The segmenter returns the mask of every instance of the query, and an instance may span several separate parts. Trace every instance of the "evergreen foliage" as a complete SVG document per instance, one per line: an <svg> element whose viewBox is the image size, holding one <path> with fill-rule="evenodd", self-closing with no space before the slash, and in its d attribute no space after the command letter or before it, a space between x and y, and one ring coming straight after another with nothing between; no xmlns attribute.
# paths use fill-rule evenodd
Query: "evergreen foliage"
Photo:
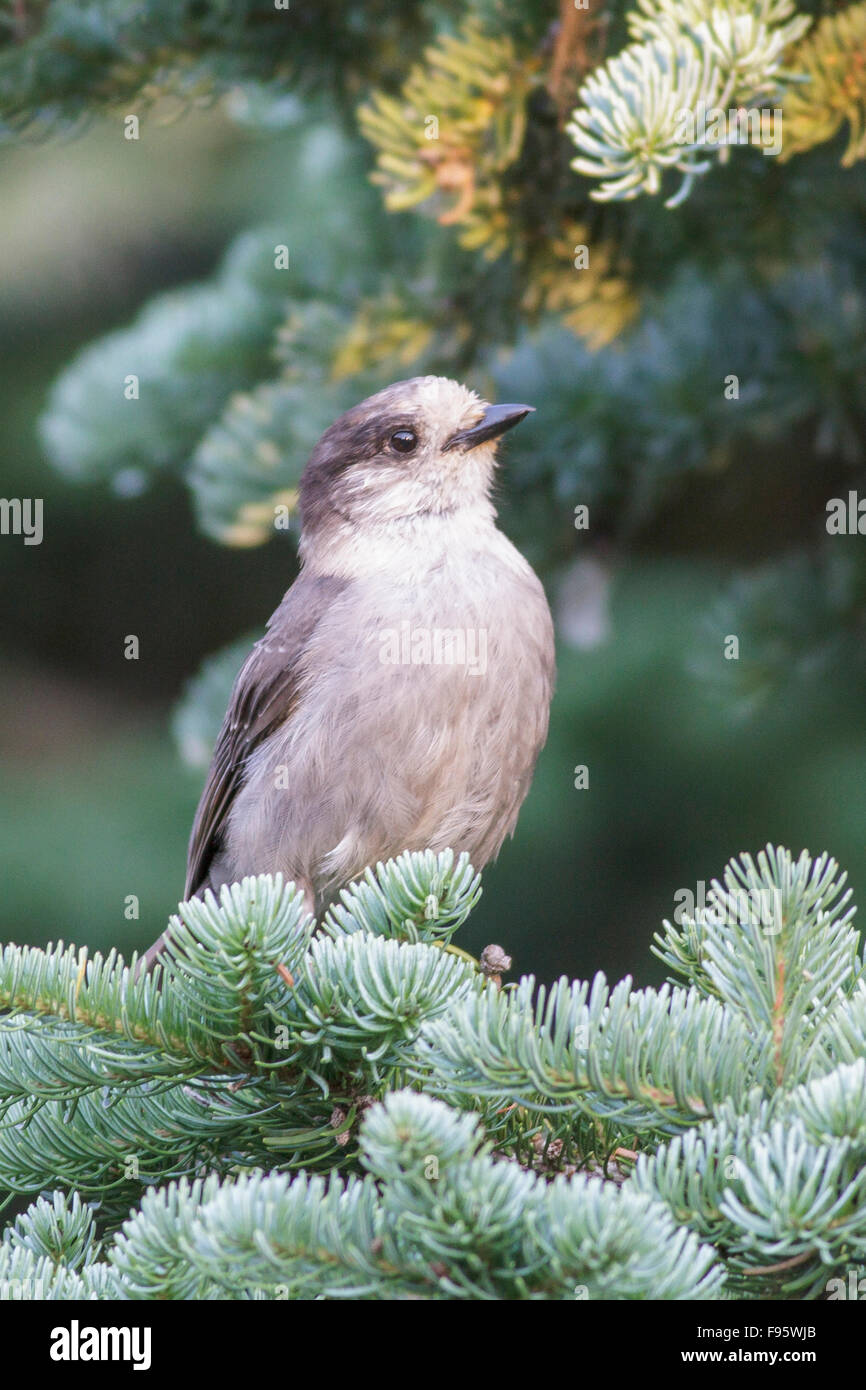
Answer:
<svg viewBox="0 0 866 1390"><path fill-rule="evenodd" d="M784 157L789 157L832 138L847 121L849 144L842 158L843 165L849 166L866 155L866 7L860 2L837 14L823 17L797 51L797 62L808 81L802 89L792 87L785 95L786 143Z"/></svg>
<svg viewBox="0 0 866 1390"><path fill-rule="evenodd" d="M393 379L431 370L466 380L483 391L534 398L545 428L510 441L512 529L540 565L556 569L573 549L572 504L593 507L588 544L614 542L618 552L639 544L673 500L692 494L707 506L707 476L722 499L784 456L798 513L763 571L734 576L727 609L751 660L729 665L718 660L721 633L709 616L714 658L690 664L751 708L757 669L767 687L822 672L828 646L837 665L851 661L845 634L863 621L863 562L855 555L824 564L818 542L827 521L812 481L825 468L838 497L862 483L866 338L861 231L865 207L862 3L817 16L810 0L611 0L598 12L540 0L516 7L485 0L467 9L448 0L277 8L268 0L236 4L52 0L12 11L0 47L0 131L8 140L68 133L95 116L116 126L135 113L143 129L170 109L221 100L228 117L259 133L299 132L284 172L295 208L277 225L242 232L212 279L159 296L131 325L84 349L59 377L42 420L42 442L55 465L83 481L103 480L133 497L157 471L176 471L190 488L200 527L224 544L255 546L285 527L308 448L337 412ZM786 574L802 560L815 578L814 603L832 622L795 662L781 663L761 627L797 625ZM722 550L732 530L725 502L713 523ZM140 379L135 401L123 394L129 373ZM848 567L841 601L833 576Z"/></svg>
<svg viewBox="0 0 866 1390"><path fill-rule="evenodd" d="M605 179L594 196L607 199L659 193L665 169L674 168L684 175L680 188L666 206L674 207L688 196L694 178L712 168L712 143L720 156L727 153L730 141L740 142L739 128L710 139L702 126L709 112L772 106L787 75L781 66L785 51L809 28L809 17L795 14L792 0L755 0L754 5L737 0L722 5L693 0L674 6L654 0L640 0L628 19L630 33L637 41L590 76L580 93L581 101L569 129L581 153L572 166L580 172ZM690 137L682 115L685 111L694 117ZM760 138L761 124L752 127Z"/></svg>
<svg viewBox="0 0 866 1390"><path fill-rule="evenodd" d="M8 1193L45 1193L7 1228L0 1249L0 1289L7 1298L613 1298L820 1297L866 1259L866 982L845 877L833 860L770 847L732 862L695 915L664 926L656 949L680 981L655 990L595 981L538 988L531 976L504 988L450 941L481 891L465 855L408 854L368 872L315 927L293 885L264 875L180 906L166 960L151 977L135 981L135 965L69 948L6 948L0 966L0 1184Z"/></svg>

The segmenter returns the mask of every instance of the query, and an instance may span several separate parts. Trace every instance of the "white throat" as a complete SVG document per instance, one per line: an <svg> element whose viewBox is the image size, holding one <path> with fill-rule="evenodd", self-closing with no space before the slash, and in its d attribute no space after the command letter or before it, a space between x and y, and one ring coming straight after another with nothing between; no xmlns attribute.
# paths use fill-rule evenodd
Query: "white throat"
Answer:
<svg viewBox="0 0 866 1390"><path fill-rule="evenodd" d="M510 543L495 525L496 511L487 497L450 512L426 512L377 522L368 518L361 524L344 521L301 539L299 553L305 568L314 573L359 579L397 570L404 579L439 566L445 558L483 549L499 549L503 545L511 549Z"/></svg>

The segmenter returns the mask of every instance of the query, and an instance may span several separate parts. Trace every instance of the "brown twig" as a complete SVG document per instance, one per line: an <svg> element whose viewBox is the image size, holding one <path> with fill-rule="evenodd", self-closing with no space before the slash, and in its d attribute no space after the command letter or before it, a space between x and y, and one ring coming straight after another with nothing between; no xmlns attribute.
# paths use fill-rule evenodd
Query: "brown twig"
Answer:
<svg viewBox="0 0 866 1390"><path fill-rule="evenodd" d="M589 8L578 9L573 0L560 0L560 17L554 42L551 65L547 85L560 117L560 121L564 122L574 104L575 95L581 80L596 61L596 55L590 52L590 38L600 21L590 14Z"/></svg>
<svg viewBox="0 0 866 1390"><path fill-rule="evenodd" d="M814 1250L808 1250L798 1255L773 1265L758 1267L753 1267L746 1271L748 1277L772 1275L798 1266L813 1258L818 1253Z"/></svg>

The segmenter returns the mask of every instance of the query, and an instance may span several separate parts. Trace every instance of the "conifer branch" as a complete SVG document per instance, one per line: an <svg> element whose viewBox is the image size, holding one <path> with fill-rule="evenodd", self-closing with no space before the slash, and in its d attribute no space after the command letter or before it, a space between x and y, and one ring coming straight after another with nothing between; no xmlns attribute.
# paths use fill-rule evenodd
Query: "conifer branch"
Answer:
<svg viewBox="0 0 866 1390"><path fill-rule="evenodd" d="M796 49L793 61L807 80L802 86L791 87L785 94L783 111L784 127L783 160L834 137L847 122L848 144L841 162L845 168L866 156L866 5L862 2L820 19L812 32Z"/></svg>

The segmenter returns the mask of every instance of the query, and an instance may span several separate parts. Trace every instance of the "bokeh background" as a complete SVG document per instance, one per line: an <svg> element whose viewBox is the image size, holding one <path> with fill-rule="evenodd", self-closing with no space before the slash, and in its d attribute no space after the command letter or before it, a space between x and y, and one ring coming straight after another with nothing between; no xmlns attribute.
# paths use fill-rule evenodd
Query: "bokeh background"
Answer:
<svg viewBox="0 0 866 1390"><path fill-rule="evenodd" d="M680 212L632 212L605 225L629 234L636 281L645 294L638 347L590 347L555 324L509 324L493 347L499 381L539 407L522 440L504 447L500 494L503 525L540 568L558 615L561 655L550 737L515 836L485 875L483 900L462 938L471 950L497 940L513 954L516 970L541 976L631 973L648 984L663 974L649 950L653 933L674 908L674 893L720 873L729 856L774 842L833 854L849 872L857 900L866 903L866 794L862 616L840 599L835 628L827 615L827 563L859 566L863 537L833 537L829 563L823 517L827 497L846 494L862 465L863 421L848 405L864 369L862 283L852 274L866 254L861 169L839 170L838 151L802 160L786 184L758 153L746 151L738 172L719 170ZM176 114L157 101L138 143L122 139L118 115L99 115L76 136L0 147L0 399L3 496L44 498L45 538L39 547L0 537L0 938L22 942L75 941L95 949L144 947L160 932L182 889L187 837L205 772L179 756L176 708L204 660L230 643L257 635L297 570L292 535L250 548L229 547L202 533L182 468L77 478L60 467L40 428L56 381L89 343L131 323L156 294L211 278L234 239L249 226L276 226L310 285L340 283L345 298L371 286L380 253L398 286L405 246L428 246L416 216L387 213L369 178L374 156L335 103L321 96L286 102L269 121L238 120L237 99ZM754 262L773 206L779 252L751 303L766 314L783 271L787 307L799 327L780 350L824 392L787 421L762 374L743 375L756 427L734 437L719 413L724 374L738 369L739 333L762 339L737 308L710 334L733 258ZM626 350L658 378L643 387L665 424L643 426L620 491L595 487L593 475L619 465L596 410ZM498 261L480 261L431 222L440 264L457 265L495 290L511 273ZM540 437L566 469L595 440L598 454L564 481L536 465ZM722 657L723 636L739 632L752 683L741 689ZM666 474L649 507L635 504L643 476ZM794 248L796 226L818 205L807 248ZM682 383L682 355L701 358L705 377ZM588 533L570 524L574 505L594 507ZM848 325L841 367L827 325ZM469 384L490 387L490 370L466 363ZM820 435L828 399L845 425ZM139 636L140 659L123 659L127 634ZM818 271L836 286L814 306ZM574 788L575 766L589 767L589 789ZM140 900L138 920L124 916L129 894ZM702 464L680 468L676 449L693 456ZM742 598L752 629L728 605ZM683 417L692 431L680 439L672 422ZM704 229L716 218L715 252Z"/></svg>

